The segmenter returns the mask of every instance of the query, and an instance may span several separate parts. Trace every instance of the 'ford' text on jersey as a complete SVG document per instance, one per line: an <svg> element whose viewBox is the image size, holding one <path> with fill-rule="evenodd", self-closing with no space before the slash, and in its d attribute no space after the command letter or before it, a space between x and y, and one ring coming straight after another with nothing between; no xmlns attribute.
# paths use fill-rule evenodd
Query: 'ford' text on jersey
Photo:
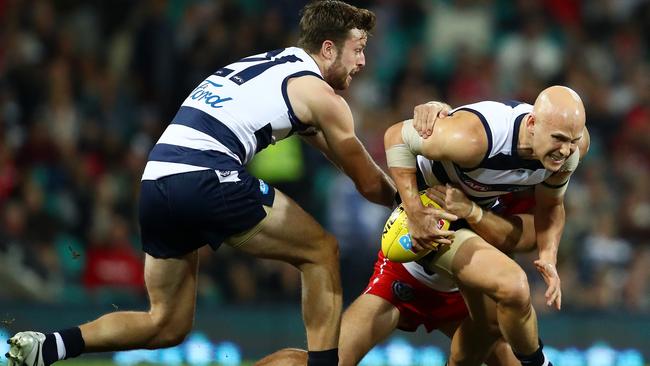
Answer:
<svg viewBox="0 0 650 366"><path fill-rule="evenodd" d="M292 47L251 56L221 68L201 82L187 97L174 118L151 151L142 179L151 180L178 173L219 168L225 159L232 159L243 165L251 161L255 154L269 145L296 132L302 132L310 127L297 120L287 97L287 81L293 77L311 75L322 78L319 68L313 59L303 49Z"/></svg>

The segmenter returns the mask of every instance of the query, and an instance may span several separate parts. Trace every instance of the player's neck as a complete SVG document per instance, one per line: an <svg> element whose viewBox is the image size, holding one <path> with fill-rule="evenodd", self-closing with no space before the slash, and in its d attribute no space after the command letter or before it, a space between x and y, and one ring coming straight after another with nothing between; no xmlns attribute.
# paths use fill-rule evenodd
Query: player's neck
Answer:
<svg viewBox="0 0 650 366"><path fill-rule="evenodd" d="M530 115L526 115L521 122L521 124L518 133L517 149L517 153L521 158L526 159L536 159L532 148L531 137L529 130L526 123Z"/></svg>
<svg viewBox="0 0 650 366"><path fill-rule="evenodd" d="M305 50L308 54L314 61L317 65L321 73L324 77L327 70L326 69L326 62L324 58L318 54L311 53Z"/></svg>

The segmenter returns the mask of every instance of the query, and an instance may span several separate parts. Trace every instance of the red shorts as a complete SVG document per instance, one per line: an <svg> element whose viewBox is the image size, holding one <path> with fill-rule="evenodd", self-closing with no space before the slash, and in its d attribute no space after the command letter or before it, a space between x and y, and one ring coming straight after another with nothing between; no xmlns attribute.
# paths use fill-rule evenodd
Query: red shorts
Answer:
<svg viewBox="0 0 650 366"><path fill-rule="evenodd" d="M442 324L453 321L460 321L469 315L468 311L462 296L459 291L449 292L437 291L421 283L408 272L400 263L392 262L386 259L380 249L374 272L364 293L376 295L393 304L400 312L401 320L399 329L406 331L415 331L422 323L428 332L438 328Z"/></svg>

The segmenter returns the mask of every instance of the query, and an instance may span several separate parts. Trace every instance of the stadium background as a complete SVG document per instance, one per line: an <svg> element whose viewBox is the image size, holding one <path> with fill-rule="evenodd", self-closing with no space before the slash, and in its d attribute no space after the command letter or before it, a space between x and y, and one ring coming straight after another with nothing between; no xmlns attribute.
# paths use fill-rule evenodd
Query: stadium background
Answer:
<svg viewBox="0 0 650 366"><path fill-rule="evenodd" d="M146 307L135 206L138 184L147 154L187 93L203 78L221 66L247 55L294 44L301 0L144 0L82 1L0 0L0 341L19 329L52 330L91 319L106 311ZM529 274L543 338L556 353L551 356L556 365L639 365L650 362L650 2L641 0L448 0L381 0L350 2L373 9L379 22L366 52L367 66L345 94L354 115L358 134L376 160L385 165L382 140L384 128L411 115L414 104L440 99L454 106L485 99L531 101L546 85L565 84L575 89L584 99L592 141L591 151L572 180L566 199L567 222L558 260L564 291L562 312L550 312L542 302L544 285L531 265L534 255L519 256L519 261ZM129 365L140 359L159 364L202 363L211 358L226 366L253 359L284 346L304 347L299 311L299 274L291 267L275 262L252 259L223 248L216 253L202 251L196 334L184 346L165 352L119 354L116 360ZM377 251L381 227L388 211L363 201L349 180L333 169L319 154L293 138L266 151L249 169L292 196L339 238L345 299L348 304L366 284ZM436 335L396 333L399 337L377 349L366 365L442 364L449 342Z"/></svg>

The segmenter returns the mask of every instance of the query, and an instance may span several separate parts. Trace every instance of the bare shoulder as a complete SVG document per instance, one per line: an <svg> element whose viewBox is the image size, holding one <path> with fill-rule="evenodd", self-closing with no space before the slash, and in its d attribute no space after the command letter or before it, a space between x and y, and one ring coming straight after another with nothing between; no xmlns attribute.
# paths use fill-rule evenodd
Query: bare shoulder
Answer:
<svg viewBox="0 0 650 366"><path fill-rule="evenodd" d="M343 98L335 93L331 86L321 79L315 76L309 75L290 79L287 84L287 96L295 115L303 122L320 128L320 121L327 120L341 113L350 113L347 103Z"/></svg>
<svg viewBox="0 0 650 366"><path fill-rule="evenodd" d="M423 151L432 150L437 150L436 156L442 160L450 160L464 168L472 168L478 165L483 159L487 152L488 144L487 133L480 120L475 114L465 111L457 111L453 115L437 121L434 127L434 132L430 138L424 140Z"/></svg>

